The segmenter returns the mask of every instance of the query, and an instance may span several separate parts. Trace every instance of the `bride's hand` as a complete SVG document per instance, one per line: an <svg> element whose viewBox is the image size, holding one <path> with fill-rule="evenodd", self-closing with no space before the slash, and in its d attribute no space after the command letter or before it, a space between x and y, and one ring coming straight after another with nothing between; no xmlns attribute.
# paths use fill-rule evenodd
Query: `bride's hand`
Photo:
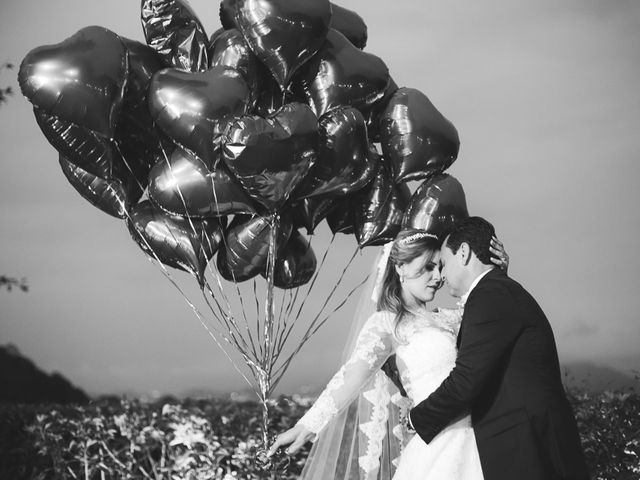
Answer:
<svg viewBox="0 0 640 480"><path fill-rule="evenodd" d="M503 244L496 237L492 237L490 247L490 251L492 255L491 261L500 268L507 274L509 263L509 256L505 250Z"/></svg>
<svg viewBox="0 0 640 480"><path fill-rule="evenodd" d="M295 426L288 430L277 436L274 442L271 446L267 455L270 457L274 454L279 447L291 444L284 452L288 455L294 455L305 443L313 438L314 434L301 424L296 424Z"/></svg>

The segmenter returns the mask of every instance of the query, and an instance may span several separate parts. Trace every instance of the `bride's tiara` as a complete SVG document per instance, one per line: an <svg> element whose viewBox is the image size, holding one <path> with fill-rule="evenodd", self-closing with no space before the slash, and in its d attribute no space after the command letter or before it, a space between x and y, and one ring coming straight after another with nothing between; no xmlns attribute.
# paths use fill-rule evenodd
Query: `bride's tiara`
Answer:
<svg viewBox="0 0 640 480"><path fill-rule="evenodd" d="M433 234L425 232L418 232L404 238L400 240L399 241L400 244L405 245L409 244L415 241L425 238L432 238L438 240L437 236Z"/></svg>

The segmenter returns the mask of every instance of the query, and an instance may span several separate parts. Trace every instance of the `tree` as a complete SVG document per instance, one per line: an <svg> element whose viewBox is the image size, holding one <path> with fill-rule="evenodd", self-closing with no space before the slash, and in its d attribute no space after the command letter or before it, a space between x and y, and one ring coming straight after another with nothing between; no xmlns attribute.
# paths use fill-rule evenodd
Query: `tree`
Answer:
<svg viewBox="0 0 640 480"><path fill-rule="evenodd" d="M4 276L6 275L0 275L0 289L5 288L10 291L14 288L18 288L24 292L28 291L28 285L25 278L19 280L15 278Z"/></svg>
<svg viewBox="0 0 640 480"><path fill-rule="evenodd" d="M10 292L14 287L26 292L28 290L28 286L24 278L20 280L10 277L4 275L0 275L0 289L4 287ZM7 101L8 97L13 94L12 88L10 87L0 87L0 105ZM6 62L0 66L0 70L5 69L9 70L13 69L13 64Z"/></svg>
<svg viewBox="0 0 640 480"><path fill-rule="evenodd" d="M0 104L2 104L7 101L8 97L13 94L13 92L12 87L8 86L10 87L0 87ZM13 64L12 64L8 62L3 63L5 64L0 65L0 70L5 69L9 70L13 69Z"/></svg>

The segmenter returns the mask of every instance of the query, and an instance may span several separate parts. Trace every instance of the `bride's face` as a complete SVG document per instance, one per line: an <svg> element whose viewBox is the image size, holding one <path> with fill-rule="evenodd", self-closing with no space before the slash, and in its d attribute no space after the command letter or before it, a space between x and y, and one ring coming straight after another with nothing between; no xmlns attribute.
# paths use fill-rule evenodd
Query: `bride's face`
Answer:
<svg viewBox="0 0 640 480"><path fill-rule="evenodd" d="M420 303L430 302L441 285L441 278L439 268L440 254L438 250L434 253L430 252L426 252L410 262L401 265L396 267L399 274L403 279L402 286L404 297Z"/></svg>

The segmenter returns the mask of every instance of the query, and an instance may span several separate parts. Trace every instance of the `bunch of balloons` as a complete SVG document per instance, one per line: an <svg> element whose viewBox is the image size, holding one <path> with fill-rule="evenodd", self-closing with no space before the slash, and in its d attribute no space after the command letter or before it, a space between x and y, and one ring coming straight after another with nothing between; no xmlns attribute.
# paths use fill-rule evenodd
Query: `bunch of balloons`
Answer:
<svg viewBox="0 0 640 480"><path fill-rule="evenodd" d="M128 39L100 26L85 27L61 43L35 48L23 60L18 77L23 94L31 101L38 126L58 152L63 173L79 194L100 209L126 221L132 237L144 251L164 265L190 272L215 301L223 339L240 351L258 383L260 396L265 402L275 385L275 364L286 336L278 337L273 302L273 288L292 289L313 281L318 262L307 238L324 219L333 233L354 234L360 248L389 242L404 225L440 234L454 219L467 215L464 193L458 181L444 172L457 157L460 142L455 128L418 89L397 87L382 59L364 51L368 29L359 14L324 0L223 0L220 6L221 28L209 37L186 0L141 0L141 18L146 44ZM240 327L233 312L218 301L207 279L207 270L227 281L239 283L262 275L267 280L265 318L254 338ZM423 180L412 196L407 181Z"/></svg>

